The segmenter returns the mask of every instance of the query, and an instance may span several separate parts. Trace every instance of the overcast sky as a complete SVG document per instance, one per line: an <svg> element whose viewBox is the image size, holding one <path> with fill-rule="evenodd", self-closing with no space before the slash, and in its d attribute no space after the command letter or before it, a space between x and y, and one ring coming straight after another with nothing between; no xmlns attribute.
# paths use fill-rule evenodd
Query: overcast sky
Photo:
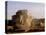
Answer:
<svg viewBox="0 0 46 35"><path fill-rule="evenodd" d="M44 10L44 4L42 3L37 3L25 2L21 2L9 1L7 4L7 19L12 19L12 15L16 14L17 10L26 9L30 12L29 13L33 14L31 15L34 16L36 18L44 18L45 17L44 13L45 15Z"/></svg>

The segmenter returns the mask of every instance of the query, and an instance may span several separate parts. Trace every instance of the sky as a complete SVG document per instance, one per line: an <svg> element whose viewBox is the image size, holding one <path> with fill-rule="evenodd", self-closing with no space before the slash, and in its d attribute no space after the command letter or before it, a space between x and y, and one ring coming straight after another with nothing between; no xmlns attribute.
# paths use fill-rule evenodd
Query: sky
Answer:
<svg viewBox="0 0 46 35"><path fill-rule="evenodd" d="M15 1L17 2L13 1L8 1L7 6L7 19L10 20L11 20L13 15L15 15L18 10L20 10L27 9L30 14L35 18L45 18L45 14L44 7L44 3L39 3L27 2L19 2Z"/></svg>

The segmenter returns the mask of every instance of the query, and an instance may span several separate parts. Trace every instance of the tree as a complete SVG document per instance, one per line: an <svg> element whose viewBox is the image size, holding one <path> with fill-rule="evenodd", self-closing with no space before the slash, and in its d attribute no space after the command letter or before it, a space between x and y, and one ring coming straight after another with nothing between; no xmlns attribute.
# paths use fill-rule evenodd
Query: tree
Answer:
<svg viewBox="0 0 46 35"><path fill-rule="evenodd" d="M25 10L18 10L16 13L17 16L16 21L16 25L19 29L27 31L30 30L31 23L32 19L32 15L30 16L26 13L29 11Z"/></svg>

